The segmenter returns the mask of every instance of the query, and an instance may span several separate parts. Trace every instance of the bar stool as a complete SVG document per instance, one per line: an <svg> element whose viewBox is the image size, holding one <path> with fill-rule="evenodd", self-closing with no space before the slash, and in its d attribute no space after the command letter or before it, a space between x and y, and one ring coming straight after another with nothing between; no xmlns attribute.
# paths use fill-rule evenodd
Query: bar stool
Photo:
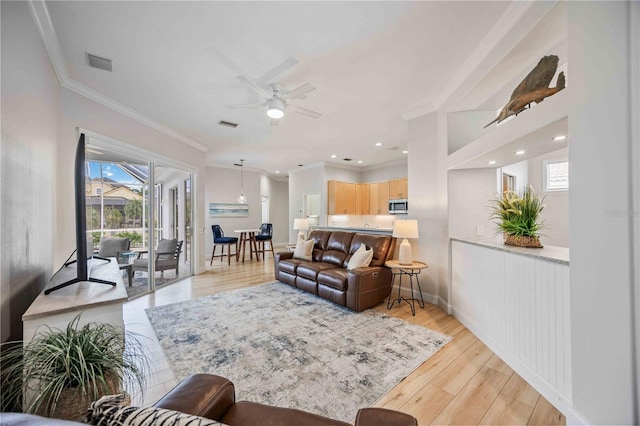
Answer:
<svg viewBox="0 0 640 426"><path fill-rule="evenodd" d="M260 233L255 235L256 251L258 253L262 253L263 259L265 258L265 243L269 243L269 249L274 257L275 257L272 240L272 224L268 223L263 223L260 228Z"/></svg>
<svg viewBox="0 0 640 426"><path fill-rule="evenodd" d="M230 265L230 259L231 255L230 251L231 245L235 245L235 255L237 261L238 249L238 238L234 237L224 237L224 233L222 229L219 225L212 225L213 237L213 248L210 265L211 267L215 254L216 248L218 245L222 246L222 252L219 256L222 260L225 255L224 251L224 247L227 246L228 247L226 255L228 259L228 265Z"/></svg>

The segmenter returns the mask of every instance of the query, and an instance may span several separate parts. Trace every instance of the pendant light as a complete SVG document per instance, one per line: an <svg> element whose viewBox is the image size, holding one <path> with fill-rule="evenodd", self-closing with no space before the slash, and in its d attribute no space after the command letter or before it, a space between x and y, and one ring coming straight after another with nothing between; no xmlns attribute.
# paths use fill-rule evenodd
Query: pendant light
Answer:
<svg viewBox="0 0 640 426"><path fill-rule="evenodd" d="M245 196L244 197L243 178L243 165L244 161L242 158L239 165L241 169L241 189L240 194L237 200L238 204L246 204L247 200Z"/></svg>

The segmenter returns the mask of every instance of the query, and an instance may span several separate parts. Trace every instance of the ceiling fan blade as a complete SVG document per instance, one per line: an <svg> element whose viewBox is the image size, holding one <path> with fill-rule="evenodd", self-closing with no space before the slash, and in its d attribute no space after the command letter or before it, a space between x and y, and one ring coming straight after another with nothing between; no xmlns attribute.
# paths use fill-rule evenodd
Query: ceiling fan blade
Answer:
<svg viewBox="0 0 640 426"><path fill-rule="evenodd" d="M248 108L254 108L264 107L265 105L265 103L253 103L249 104L237 104L227 105L227 107L231 109Z"/></svg>
<svg viewBox="0 0 640 426"><path fill-rule="evenodd" d="M316 119L321 118L322 114L317 112L300 107L296 105L290 104L288 104L287 107L291 107L295 109L298 112L302 114Z"/></svg>
<svg viewBox="0 0 640 426"><path fill-rule="evenodd" d="M245 74L237 65L236 65L224 55L216 48L211 48L207 50L211 55L221 63L231 70L236 76Z"/></svg>
<svg viewBox="0 0 640 426"><path fill-rule="evenodd" d="M298 63L298 61L294 58L290 57L283 62L269 71L262 75L258 80L264 83L268 83L277 76L282 74Z"/></svg>
<svg viewBox="0 0 640 426"><path fill-rule="evenodd" d="M298 98L316 89L311 83L305 83L297 88L290 91L279 97L284 101L292 99Z"/></svg>
<svg viewBox="0 0 640 426"><path fill-rule="evenodd" d="M254 91L262 97L269 98L273 97L271 96L273 95L269 93L264 89L257 83L251 79L244 75L237 75L236 78L242 82L249 88Z"/></svg>

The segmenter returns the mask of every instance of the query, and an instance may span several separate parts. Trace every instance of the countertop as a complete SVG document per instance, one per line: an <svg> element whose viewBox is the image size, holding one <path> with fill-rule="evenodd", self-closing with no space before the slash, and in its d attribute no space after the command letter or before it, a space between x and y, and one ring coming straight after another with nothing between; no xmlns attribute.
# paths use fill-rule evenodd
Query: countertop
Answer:
<svg viewBox="0 0 640 426"><path fill-rule="evenodd" d="M75 311L81 311L93 307L126 302L128 297L116 259L112 258L111 262L107 263L101 260L91 259L89 263L91 277L117 282L115 286L83 281L57 290L48 295L44 295L44 289L34 301L23 315L22 320L24 321L56 314ZM47 289L76 276L76 268L73 264L68 267L63 267L49 284Z"/></svg>
<svg viewBox="0 0 640 426"><path fill-rule="evenodd" d="M315 226L310 228L311 230L315 229L322 230L333 230L353 232L363 233L376 234L391 235L394 229L390 228L386 228L364 227L359 227L337 226Z"/></svg>
<svg viewBox="0 0 640 426"><path fill-rule="evenodd" d="M489 239L471 239L451 238L451 240L475 245L488 248L547 260L558 263L569 265L570 249L565 247L562 247L546 245L542 248L529 248L507 245L499 238Z"/></svg>

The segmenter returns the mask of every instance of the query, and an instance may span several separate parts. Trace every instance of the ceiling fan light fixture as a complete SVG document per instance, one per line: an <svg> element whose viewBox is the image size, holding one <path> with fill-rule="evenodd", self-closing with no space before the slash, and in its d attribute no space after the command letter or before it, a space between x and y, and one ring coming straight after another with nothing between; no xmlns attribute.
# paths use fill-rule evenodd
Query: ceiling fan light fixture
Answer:
<svg viewBox="0 0 640 426"><path fill-rule="evenodd" d="M267 114L270 118L275 119L281 119L284 115L284 103L277 99L270 99L267 103Z"/></svg>

